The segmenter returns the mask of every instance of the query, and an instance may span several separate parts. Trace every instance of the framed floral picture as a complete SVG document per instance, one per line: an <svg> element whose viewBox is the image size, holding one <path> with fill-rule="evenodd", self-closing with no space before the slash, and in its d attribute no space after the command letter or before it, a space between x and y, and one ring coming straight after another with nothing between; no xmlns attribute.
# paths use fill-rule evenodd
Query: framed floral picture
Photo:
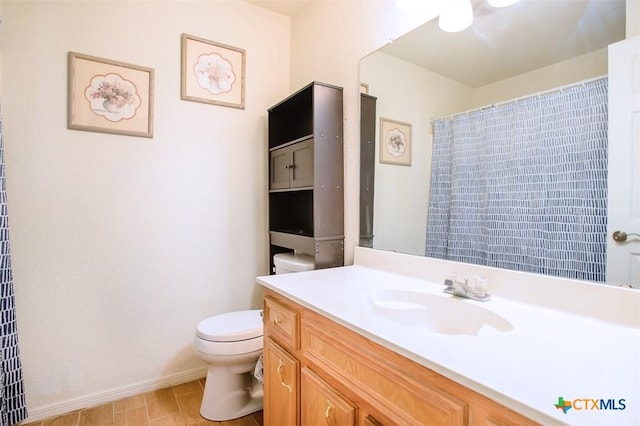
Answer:
<svg viewBox="0 0 640 426"><path fill-rule="evenodd" d="M380 124L381 128L380 133L380 162L383 163L410 166L411 162L412 137L411 128L411 124L385 118L380 118Z"/></svg>
<svg viewBox="0 0 640 426"><path fill-rule="evenodd" d="M181 99L235 108L244 109L245 105L245 50L207 40L187 34L182 34L182 43Z"/></svg>
<svg viewBox="0 0 640 426"><path fill-rule="evenodd" d="M69 52L68 59L68 125L69 129L153 138L153 97L154 69L72 52Z"/></svg>

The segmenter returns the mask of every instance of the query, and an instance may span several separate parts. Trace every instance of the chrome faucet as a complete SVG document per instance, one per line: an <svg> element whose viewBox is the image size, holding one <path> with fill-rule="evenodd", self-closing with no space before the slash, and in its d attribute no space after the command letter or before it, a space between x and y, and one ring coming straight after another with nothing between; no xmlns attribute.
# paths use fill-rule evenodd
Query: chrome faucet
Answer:
<svg viewBox="0 0 640 426"><path fill-rule="evenodd" d="M446 293L456 296L484 302L489 301L491 297L486 291L486 281L482 280L483 285L474 286L469 284L469 279L465 278L450 277L450 278L445 279L444 283L446 287L443 291ZM481 279L476 279L476 285L479 280Z"/></svg>

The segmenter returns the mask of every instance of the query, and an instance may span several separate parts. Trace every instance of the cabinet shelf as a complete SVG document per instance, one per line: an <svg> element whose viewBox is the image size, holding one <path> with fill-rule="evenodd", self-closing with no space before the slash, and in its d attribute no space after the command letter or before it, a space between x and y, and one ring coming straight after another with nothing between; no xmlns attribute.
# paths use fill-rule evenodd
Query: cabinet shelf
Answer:
<svg viewBox="0 0 640 426"><path fill-rule="evenodd" d="M273 267L273 255L285 251L297 251L313 256L316 269L343 265L344 238L343 125L343 97L342 88L316 82L312 82L268 110L269 203L270 256Z"/></svg>
<svg viewBox="0 0 640 426"><path fill-rule="evenodd" d="M302 138L308 135L317 134L318 124L316 111L320 108L323 115L327 112L338 114L342 119L342 88L318 82L312 82L272 107L268 109L269 125L269 149L294 140ZM334 110L335 92L340 94L340 111Z"/></svg>
<svg viewBox="0 0 640 426"><path fill-rule="evenodd" d="M313 138L313 134L309 134L293 140L289 141L273 147L270 147L269 150L271 152L277 149L283 148L306 140L309 139Z"/></svg>
<svg viewBox="0 0 640 426"><path fill-rule="evenodd" d="M289 192L299 191L304 190L312 190L314 189L313 186L310 186L306 187L289 188L277 189L273 189L269 190L270 193Z"/></svg>
<svg viewBox="0 0 640 426"><path fill-rule="evenodd" d="M279 231L270 231L271 244L277 246L306 253L313 253L315 246L315 239L311 236L300 234L296 234Z"/></svg>

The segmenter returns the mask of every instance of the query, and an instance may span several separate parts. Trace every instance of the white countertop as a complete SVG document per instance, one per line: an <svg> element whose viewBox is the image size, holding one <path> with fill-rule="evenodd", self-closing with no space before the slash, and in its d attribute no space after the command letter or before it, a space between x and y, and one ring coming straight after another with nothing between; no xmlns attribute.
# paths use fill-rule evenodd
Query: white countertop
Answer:
<svg viewBox="0 0 640 426"><path fill-rule="evenodd" d="M366 251L356 256L356 265L300 273L257 277L259 283L318 313L325 315L340 324L524 415L544 424L640 425L640 329L635 315L626 321L603 319L598 306L594 308L598 315L590 316L576 310L525 302L511 297L514 290L504 292L508 297L499 294L504 285L497 284L489 303L455 298L455 302L478 305L506 319L513 328L507 332L484 326L477 334L439 334L419 325L403 324L376 313L371 297L374 291L380 289L400 289L426 293L449 299L453 297L443 293L443 281L429 280L386 270L383 266L373 268L367 259L359 263ZM565 414L554 406L561 396L566 401L580 400L615 399L615 408L623 408L619 400L624 400L624 409L593 410L593 402L580 402ZM611 288L610 292L621 291L627 305L619 308L640 313L640 305L635 291ZM392 259L402 256L390 253L382 255ZM585 300L587 304L597 305L599 300ZM379 253L374 253L376 263L380 262ZM621 294L613 294L614 301ZM410 262L424 262L417 259Z"/></svg>

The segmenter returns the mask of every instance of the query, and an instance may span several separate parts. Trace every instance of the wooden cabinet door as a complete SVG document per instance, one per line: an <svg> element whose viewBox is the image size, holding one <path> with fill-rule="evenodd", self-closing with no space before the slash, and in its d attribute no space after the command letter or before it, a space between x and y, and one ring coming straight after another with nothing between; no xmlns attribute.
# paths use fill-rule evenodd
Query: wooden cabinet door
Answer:
<svg viewBox="0 0 640 426"><path fill-rule="evenodd" d="M356 409L354 405L306 367L301 370L301 425L310 425L355 426L356 418Z"/></svg>
<svg viewBox="0 0 640 426"><path fill-rule="evenodd" d="M308 139L291 146L291 164L294 166L291 168L290 183L290 187L294 188L305 187L314 185L314 152L313 139Z"/></svg>
<svg viewBox="0 0 640 426"><path fill-rule="evenodd" d="M263 413L265 426L297 426L299 422L299 385L299 362L269 338L264 338L263 372L264 380L264 392Z"/></svg>
<svg viewBox="0 0 640 426"><path fill-rule="evenodd" d="M275 150L270 153L270 182L269 189L285 189L289 187L290 165L291 167L290 151L288 147Z"/></svg>
<svg viewBox="0 0 640 426"><path fill-rule="evenodd" d="M363 416L362 423L360 423L364 426L383 426L383 423L378 420L374 417L372 415L368 414L369 415Z"/></svg>

